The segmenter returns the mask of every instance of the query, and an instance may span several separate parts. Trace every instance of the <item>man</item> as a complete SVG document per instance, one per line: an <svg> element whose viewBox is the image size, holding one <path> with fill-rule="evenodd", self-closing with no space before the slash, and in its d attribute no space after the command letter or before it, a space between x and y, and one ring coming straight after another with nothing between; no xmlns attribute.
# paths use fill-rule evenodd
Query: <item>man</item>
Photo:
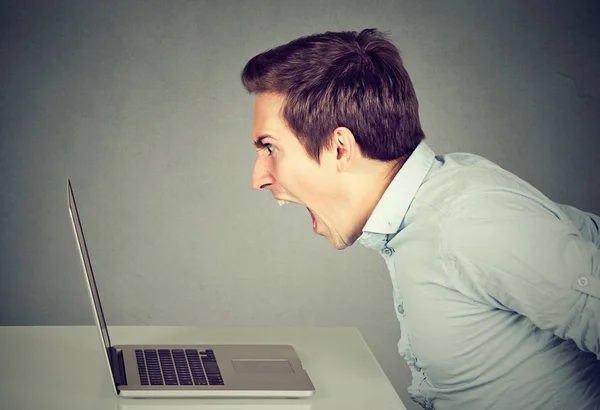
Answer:
<svg viewBox="0 0 600 410"><path fill-rule="evenodd" d="M380 253L386 261L394 289L394 301L402 333L398 348L413 373L409 396L426 409L600 409L600 217L553 202L529 184L484 158L467 154L436 156L423 140L414 89L395 46L380 32L373 29L360 32L330 32L301 38L253 57L242 70L242 83L250 93L255 93L253 140L258 152L251 181L255 189L269 189L276 199L306 206L312 218L314 231L340 250L357 242Z"/></svg>

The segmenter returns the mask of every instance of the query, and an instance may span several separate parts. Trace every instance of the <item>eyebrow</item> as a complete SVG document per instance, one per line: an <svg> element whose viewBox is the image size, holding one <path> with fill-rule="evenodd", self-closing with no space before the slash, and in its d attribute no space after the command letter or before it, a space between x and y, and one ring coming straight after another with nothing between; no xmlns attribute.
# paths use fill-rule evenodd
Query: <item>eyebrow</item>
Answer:
<svg viewBox="0 0 600 410"><path fill-rule="evenodd" d="M267 138L276 139L272 135L268 134L261 134L254 142L254 146L257 148L262 148L266 145L263 142L263 140Z"/></svg>

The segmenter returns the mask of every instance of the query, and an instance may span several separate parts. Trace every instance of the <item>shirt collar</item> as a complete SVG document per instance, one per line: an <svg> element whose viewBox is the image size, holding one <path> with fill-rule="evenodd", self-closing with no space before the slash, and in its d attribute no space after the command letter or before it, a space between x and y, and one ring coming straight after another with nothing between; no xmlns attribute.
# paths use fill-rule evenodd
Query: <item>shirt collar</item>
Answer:
<svg viewBox="0 0 600 410"><path fill-rule="evenodd" d="M421 142L403 165L382 196L365 225L363 229L363 233L358 240L360 242L370 242L368 233L383 234L392 234L397 232L418 190L434 162L435 154L425 142Z"/></svg>

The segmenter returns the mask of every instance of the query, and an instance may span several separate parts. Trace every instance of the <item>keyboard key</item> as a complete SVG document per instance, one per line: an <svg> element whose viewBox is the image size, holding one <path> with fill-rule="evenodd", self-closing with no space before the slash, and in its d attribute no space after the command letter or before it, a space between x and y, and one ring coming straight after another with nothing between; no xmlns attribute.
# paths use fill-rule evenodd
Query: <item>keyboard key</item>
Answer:
<svg viewBox="0 0 600 410"><path fill-rule="evenodd" d="M206 372L207 375L215 374L216 375L220 375L220 370L216 362L204 361L203 359L204 368Z"/></svg>

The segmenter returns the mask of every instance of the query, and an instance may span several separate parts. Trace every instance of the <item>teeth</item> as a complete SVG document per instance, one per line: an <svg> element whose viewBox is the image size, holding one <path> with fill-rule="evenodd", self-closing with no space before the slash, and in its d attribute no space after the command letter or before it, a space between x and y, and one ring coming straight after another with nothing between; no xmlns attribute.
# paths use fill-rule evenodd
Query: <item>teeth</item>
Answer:
<svg viewBox="0 0 600 410"><path fill-rule="evenodd" d="M287 203L287 202L283 200L279 200L277 201L280 207L281 206L282 206Z"/></svg>

